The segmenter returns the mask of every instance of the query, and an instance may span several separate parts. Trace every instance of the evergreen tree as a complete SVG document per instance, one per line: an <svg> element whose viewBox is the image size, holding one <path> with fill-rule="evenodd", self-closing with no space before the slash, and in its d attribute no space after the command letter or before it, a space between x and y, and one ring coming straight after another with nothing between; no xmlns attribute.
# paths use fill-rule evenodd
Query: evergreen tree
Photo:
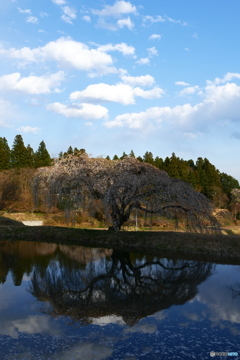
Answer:
<svg viewBox="0 0 240 360"><path fill-rule="evenodd" d="M73 154L73 151L72 146L69 146L68 151L67 149L67 154Z"/></svg>
<svg viewBox="0 0 240 360"><path fill-rule="evenodd" d="M237 180L231 176L226 174L227 173L221 173L220 175L220 179L223 192L227 194L229 196L231 195L231 191L234 189L240 189L239 184L238 180Z"/></svg>
<svg viewBox="0 0 240 360"><path fill-rule="evenodd" d="M61 151L58 156L59 159L62 159L64 156L63 152Z"/></svg>
<svg viewBox="0 0 240 360"><path fill-rule="evenodd" d="M135 158L135 155L133 150L132 149L129 155L129 157Z"/></svg>
<svg viewBox="0 0 240 360"><path fill-rule="evenodd" d="M124 150L122 157L121 155L120 159L124 159L127 155Z"/></svg>
<svg viewBox="0 0 240 360"><path fill-rule="evenodd" d="M106 158L107 160L111 160L109 156L107 154Z"/></svg>
<svg viewBox="0 0 240 360"><path fill-rule="evenodd" d="M119 159L117 155L114 155L113 160L118 160Z"/></svg>
<svg viewBox="0 0 240 360"><path fill-rule="evenodd" d="M43 140L39 145L38 149L35 154L35 166L37 167L41 167L50 166L52 162L51 158L46 148L45 142Z"/></svg>
<svg viewBox="0 0 240 360"><path fill-rule="evenodd" d="M2 170L9 169L10 167L10 149L8 145L8 143L5 137L0 137L0 171Z"/></svg>
<svg viewBox="0 0 240 360"><path fill-rule="evenodd" d="M24 167L31 167L31 168L35 167L35 155L33 150L31 146L30 147L29 143L26 149L26 166Z"/></svg>
<svg viewBox="0 0 240 360"><path fill-rule="evenodd" d="M146 151L143 157L143 162L148 163L154 165L154 160L152 152L150 152Z"/></svg>
<svg viewBox="0 0 240 360"><path fill-rule="evenodd" d="M14 141L11 152L11 167L14 168L18 168L27 167L28 165L28 152L26 147L25 146L21 135L16 135Z"/></svg>
<svg viewBox="0 0 240 360"><path fill-rule="evenodd" d="M157 156L155 159L154 164L157 168L162 169L163 169L163 159Z"/></svg>

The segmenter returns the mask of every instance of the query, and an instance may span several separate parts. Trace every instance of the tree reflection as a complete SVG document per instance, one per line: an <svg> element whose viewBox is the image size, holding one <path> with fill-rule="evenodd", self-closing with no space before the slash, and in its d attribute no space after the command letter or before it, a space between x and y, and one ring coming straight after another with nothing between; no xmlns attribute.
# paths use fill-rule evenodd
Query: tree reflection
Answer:
<svg viewBox="0 0 240 360"><path fill-rule="evenodd" d="M82 325L91 323L93 318L111 315L121 316L127 325L133 325L142 318L174 305L184 304L196 295L198 285L207 279L214 272L214 265L195 261L173 260L151 258L133 259L132 255L126 252L113 251L110 259L102 258L97 262L89 262L85 269L77 269L70 266L63 266L55 261L51 263L43 275L35 268L29 290L38 299L45 302L42 311L54 317L63 316L68 316L73 322L77 322Z"/></svg>

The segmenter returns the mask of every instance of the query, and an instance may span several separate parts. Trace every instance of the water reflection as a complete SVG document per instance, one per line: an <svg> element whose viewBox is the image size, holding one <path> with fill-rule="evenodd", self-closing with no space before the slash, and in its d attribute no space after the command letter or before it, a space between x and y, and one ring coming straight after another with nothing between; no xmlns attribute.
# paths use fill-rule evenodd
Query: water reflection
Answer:
<svg viewBox="0 0 240 360"><path fill-rule="evenodd" d="M97 318L109 315L121 316L126 324L133 325L141 319L158 311L168 308L173 305L181 305L193 298L197 292L197 286L211 275L214 269L212 264L181 260L175 261L163 259L146 258L138 259L126 252L114 251L109 259L103 258L98 264L89 263L85 269L69 266L58 258L58 263L52 261L44 273L38 267L34 271L29 291L39 300L47 302L43 311L54 317L62 315L66 315L74 321L83 324L88 324L92 322L92 318Z"/></svg>
<svg viewBox="0 0 240 360"><path fill-rule="evenodd" d="M240 266L218 265L194 261L163 259L151 256L104 249L92 249L82 247L41 243L13 242L0 242L0 274L1 278L0 291L0 360L32 359L47 360L92 359L96 360L159 359L190 359L195 358L208 359L210 351L239 351L240 318L239 285Z"/></svg>

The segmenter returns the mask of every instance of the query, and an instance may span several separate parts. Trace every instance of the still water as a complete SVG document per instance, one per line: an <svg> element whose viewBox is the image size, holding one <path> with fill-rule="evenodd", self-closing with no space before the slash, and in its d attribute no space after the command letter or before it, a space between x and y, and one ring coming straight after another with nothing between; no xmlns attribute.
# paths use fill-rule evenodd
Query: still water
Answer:
<svg viewBox="0 0 240 360"><path fill-rule="evenodd" d="M83 360L192 359L211 359L210 352L240 352L240 266L221 265L196 261L175 260L106 249L93 249L84 247L39 243L7 241L0 243L0 360ZM215 356L222 359L227 356ZM231 356L235 359L240 357Z"/></svg>

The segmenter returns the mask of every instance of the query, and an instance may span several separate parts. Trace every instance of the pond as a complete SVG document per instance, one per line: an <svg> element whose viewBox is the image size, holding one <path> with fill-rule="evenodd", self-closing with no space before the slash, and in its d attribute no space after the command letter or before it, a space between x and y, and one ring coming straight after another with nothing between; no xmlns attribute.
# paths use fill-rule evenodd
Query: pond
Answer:
<svg viewBox="0 0 240 360"><path fill-rule="evenodd" d="M232 358L238 358L237 351L240 355L240 266L224 265L179 259L175 260L134 253L121 252L115 250L19 241L0 241L0 360L7 360L80 360L84 360L191 359L211 359L210 352L232 352ZM219 358L226 359L226 355L214 354Z"/></svg>

